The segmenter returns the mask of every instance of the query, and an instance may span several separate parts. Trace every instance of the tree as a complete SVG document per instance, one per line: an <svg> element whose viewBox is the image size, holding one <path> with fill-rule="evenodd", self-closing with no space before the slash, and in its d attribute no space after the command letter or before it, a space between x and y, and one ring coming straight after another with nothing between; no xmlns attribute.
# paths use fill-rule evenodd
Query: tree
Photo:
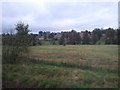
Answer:
<svg viewBox="0 0 120 90"><path fill-rule="evenodd" d="M65 43L65 33L63 32L61 37L59 41L60 46L61 45L64 45Z"/></svg>
<svg viewBox="0 0 120 90"><path fill-rule="evenodd" d="M107 28L109 29L106 29L106 34L107 38L105 42L107 44L113 44L114 40L115 30L111 28Z"/></svg>
<svg viewBox="0 0 120 90"><path fill-rule="evenodd" d="M117 30L118 34L117 33L118 37L118 45L120 45L120 26Z"/></svg>
<svg viewBox="0 0 120 90"><path fill-rule="evenodd" d="M43 35L44 36L44 40L47 40L47 33L45 31Z"/></svg>
<svg viewBox="0 0 120 90"><path fill-rule="evenodd" d="M75 45L76 43L77 45L77 41L78 37L76 36L78 36L76 31L75 30L71 30L73 31L69 32L69 44Z"/></svg>
<svg viewBox="0 0 120 90"><path fill-rule="evenodd" d="M92 35L92 44L96 44L99 39L95 30L93 30Z"/></svg>
<svg viewBox="0 0 120 90"><path fill-rule="evenodd" d="M24 53L28 52L28 48L26 47L28 47L30 42L29 41L29 37L28 33L29 31L28 27L30 27L28 25L24 25L24 23L19 23L17 24L15 30L16 28L17 32L16 34L12 34L4 35L3 38L3 54L2 55L3 59L3 63L16 63L16 61L21 54L22 56L22 53Z"/></svg>
<svg viewBox="0 0 120 90"><path fill-rule="evenodd" d="M33 46L37 45L37 41L36 34L32 34L32 32L29 36L29 43L30 41L29 45L31 46Z"/></svg>
<svg viewBox="0 0 120 90"><path fill-rule="evenodd" d="M94 31L94 32L97 36L97 37L99 41L102 35L102 31L98 28L95 28Z"/></svg>
<svg viewBox="0 0 120 90"><path fill-rule="evenodd" d="M88 31L86 30L83 35L83 44L89 44L90 43L90 39L88 33Z"/></svg>
<svg viewBox="0 0 120 90"><path fill-rule="evenodd" d="M81 44L81 40L80 33L77 33L76 36L76 44Z"/></svg>
<svg viewBox="0 0 120 90"><path fill-rule="evenodd" d="M43 32L41 31L39 31L39 35L42 36L43 36Z"/></svg>
<svg viewBox="0 0 120 90"><path fill-rule="evenodd" d="M19 46L28 46L30 42L29 41L29 37L28 32L31 30L28 29L29 25L27 24L28 25L24 25L24 23L19 23L17 24L15 29L17 30L16 39L16 45Z"/></svg>

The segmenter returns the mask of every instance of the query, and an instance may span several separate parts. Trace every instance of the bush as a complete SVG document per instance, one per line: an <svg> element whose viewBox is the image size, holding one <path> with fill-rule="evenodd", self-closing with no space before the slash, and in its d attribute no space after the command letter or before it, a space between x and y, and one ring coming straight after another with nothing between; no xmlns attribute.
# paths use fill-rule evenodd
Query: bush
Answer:
<svg viewBox="0 0 120 90"><path fill-rule="evenodd" d="M3 59L2 57L3 61L3 63L16 63L16 61L18 57L19 56L23 54L21 53L28 53L28 48L27 48L29 45L29 38L28 31L29 33L28 26L29 25L24 25L23 23L19 23L19 25L18 23L15 29L17 30L17 33L15 34L3 34L3 38L2 39L3 42L2 53L3 51L2 55Z"/></svg>

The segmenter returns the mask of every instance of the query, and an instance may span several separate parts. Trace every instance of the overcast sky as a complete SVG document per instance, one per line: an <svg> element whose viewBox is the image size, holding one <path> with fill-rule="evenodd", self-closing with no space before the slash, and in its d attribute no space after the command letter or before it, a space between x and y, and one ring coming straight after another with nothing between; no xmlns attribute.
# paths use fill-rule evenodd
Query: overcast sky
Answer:
<svg viewBox="0 0 120 90"><path fill-rule="evenodd" d="M116 2L52 2L39 1L35 2L2 2L2 22L3 32L8 32L13 29L14 29L16 23L20 21L21 21L25 23L25 24L29 24L30 29L32 33L37 33L40 31L49 31L54 32L65 31L69 31L72 29L79 31L84 30L92 30L95 28L106 28L110 27L113 28L117 28L118 26L118 3Z"/></svg>

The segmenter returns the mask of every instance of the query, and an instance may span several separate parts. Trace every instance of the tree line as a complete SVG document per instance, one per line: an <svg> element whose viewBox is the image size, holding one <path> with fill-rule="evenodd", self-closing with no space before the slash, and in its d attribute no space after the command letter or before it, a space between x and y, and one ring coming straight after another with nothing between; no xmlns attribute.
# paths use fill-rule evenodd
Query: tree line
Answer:
<svg viewBox="0 0 120 90"><path fill-rule="evenodd" d="M59 45L89 45L104 44L117 44L115 45L119 44L118 39L119 39L118 36L119 32L118 34L119 29L107 28L109 29L101 29L97 28L92 31L87 31L89 30L78 32L74 30L69 31L69 32L53 33L40 31L39 34L31 34L32 37L34 37L33 40L31 39L33 43L31 44L34 45L42 45L41 41L42 43L43 39L44 41L48 41L53 42L50 44L54 45L56 44L55 41L58 41L59 43ZM35 38L38 37L40 38ZM42 41L41 39L42 37Z"/></svg>
<svg viewBox="0 0 120 90"><path fill-rule="evenodd" d="M85 31L79 32L75 32L77 31L73 30L70 32L62 32L62 35L60 39L60 43L61 45L66 44L77 45L81 44L84 45L88 45L103 44L118 44L118 29L109 28L107 29L99 29L97 28L92 31L91 32L87 30Z"/></svg>
<svg viewBox="0 0 120 90"><path fill-rule="evenodd" d="M3 40L2 38L3 42L3 45L8 45L15 44L19 45L28 44L26 45L31 46L42 45L42 41L49 41L51 45L56 45L56 41L58 41L58 44L61 45L92 45L101 44L105 44L109 45L110 44L114 44L118 45L119 43L119 39L118 41L119 34L118 36L119 29L107 28L109 29L102 29L96 28L92 31L87 31L89 30L78 32L74 30L72 30L68 32L54 33L39 31L39 33L37 34L28 34L28 32L29 31L23 33L27 34L28 35L23 36L17 36L22 32L18 31L20 33L14 34L2 34ZM26 37L27 37L27 41L26 39L25 43L21 40L24 40L25 38ZM18 38L22 39L18 42L16 41ZM25 27L28 28L28 25Z"/></svg>

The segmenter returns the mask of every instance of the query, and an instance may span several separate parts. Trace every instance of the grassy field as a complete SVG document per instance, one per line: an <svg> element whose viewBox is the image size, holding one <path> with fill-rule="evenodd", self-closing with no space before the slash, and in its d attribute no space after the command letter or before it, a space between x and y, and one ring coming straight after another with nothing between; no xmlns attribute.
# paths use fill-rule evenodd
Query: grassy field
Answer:
<svg viewBox="0 0 120 90"><path fill-rule="evenodd" d="M15 82L24 86L22 87L29 87L48 88L65 88L69 87L74 88L111 88L118 87L118 46L116 45L71 45L63 46L57 45L53 45L51 46L36 46L30 47L30 52L26 59L25 57L27 56L21 57L19 58L17 64L7 64L3 65L3 80L6 80Z"/></svg>

